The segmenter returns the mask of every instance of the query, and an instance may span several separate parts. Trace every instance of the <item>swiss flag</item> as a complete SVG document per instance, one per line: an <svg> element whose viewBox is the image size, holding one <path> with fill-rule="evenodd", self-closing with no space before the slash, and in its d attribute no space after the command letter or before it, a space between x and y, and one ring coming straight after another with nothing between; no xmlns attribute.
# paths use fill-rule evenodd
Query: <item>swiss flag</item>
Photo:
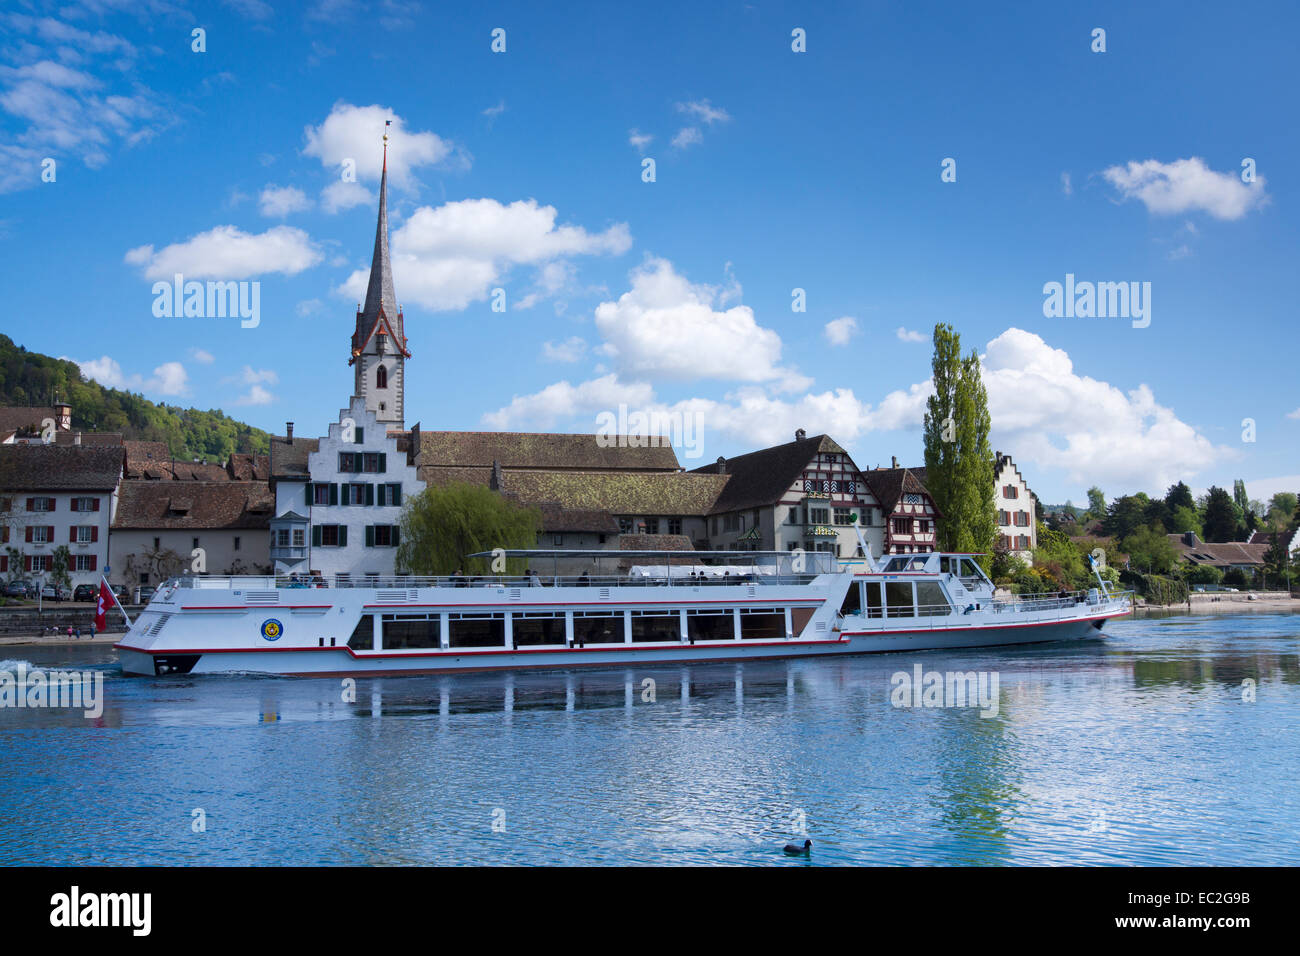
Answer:
<svg viewBox="0 0 1300 956"><path fill-rule="evenodd" d="M108 610L114 599L106 581L102 577L99 591L95 616L95 633L103 633L106 629L106 618Z"/></svg>

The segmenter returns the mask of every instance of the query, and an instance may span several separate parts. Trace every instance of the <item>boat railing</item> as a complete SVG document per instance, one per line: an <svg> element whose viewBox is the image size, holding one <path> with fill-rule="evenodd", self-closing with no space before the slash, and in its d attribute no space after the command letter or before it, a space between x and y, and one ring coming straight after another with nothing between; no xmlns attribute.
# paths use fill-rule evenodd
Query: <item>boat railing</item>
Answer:
<svg viewBox="0 0 1300 956"><path fill-rule="evenodd" d="M660 577L633 575L479 575L471 574L432 576L413 575L371 576L336 575L309 577L303 575L251 576L188 575L171 579L160 585L158 589L181 588L236 590L303 589L321 588L404 589L441 587L464 588L587 587L598 588L621 587L661 587L685 588L746 585L751 586L805 585L817 578L818 574L751 574L739 573L713 576L686 576Z"/></svg>

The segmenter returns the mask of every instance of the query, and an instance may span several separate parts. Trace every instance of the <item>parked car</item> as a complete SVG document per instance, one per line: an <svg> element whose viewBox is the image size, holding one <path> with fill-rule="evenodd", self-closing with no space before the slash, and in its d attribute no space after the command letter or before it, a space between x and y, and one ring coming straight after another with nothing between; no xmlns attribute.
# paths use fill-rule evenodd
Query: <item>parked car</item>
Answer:
<svg viewBox="0 0 1300 956"><path fill-rule="evenodd" d="M124 604L128 603L131 596L127 588L122 585L111 585L110 589L120 603Z"/></svg>
<svg viewBox="0 0 1300 956"><path fill-rule="evenodd" d="M20 579L9 582L5 587L4 593L6 597L23 598L34 598L36 595L36 589L34 583L29 580Z"/></svg>
<svg viewBox="0 0 1300 956"><path fill-rule="evenodd" d="M148 603L152 598L156 592L156 587L151 585L142 585L136 587L134 593L134 604L140 605Z"/></svg>
<svg viewBox="0 0 1300 956"><path fill-rule="evenodd" d="M70 589L65 586L54 583L46 583L41 590L41 595L43 600L62 601L69 601L72 597L72 593Z"/></svg>
<svg viewBox="0 0 1300 956"><path fill-rule="evenodd" d="M95 602L98 592L98 586L94 584L80 584L75 587L73 591L73 600L80 602Z"/></svg>

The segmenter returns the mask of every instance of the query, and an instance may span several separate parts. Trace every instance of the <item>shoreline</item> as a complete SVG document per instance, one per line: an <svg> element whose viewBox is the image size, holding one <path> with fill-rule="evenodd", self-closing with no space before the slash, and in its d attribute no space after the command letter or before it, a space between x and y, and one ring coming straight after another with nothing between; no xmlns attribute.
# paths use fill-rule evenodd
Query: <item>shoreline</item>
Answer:
<svg viewBox="0 0 1300 956"><path fill-rule="evenodd" d="M1243 592L1234 594L1194 594L1189 602L1181 602L1169 605L1149 604L1134 604L1134 613L1155 612L1210 615L1261 612L1300 612L1300 601L1285 593L1273 592ZM1249 597L1253 593L1255 600Z"/></svg>

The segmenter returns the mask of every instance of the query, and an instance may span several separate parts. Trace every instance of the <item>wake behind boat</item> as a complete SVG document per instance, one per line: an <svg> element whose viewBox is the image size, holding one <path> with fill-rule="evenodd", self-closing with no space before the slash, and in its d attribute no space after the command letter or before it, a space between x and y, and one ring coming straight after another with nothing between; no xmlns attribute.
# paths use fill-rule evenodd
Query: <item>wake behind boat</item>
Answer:
<svg viewBox="0 0 1300 956"><path fill-rule="evenodd" d="M126 674L249 672L283 675L339 676L741 660L1004 645L1096 637L1107 620L1130 613L1128 593L1113 592L1098 575L1098 587L1082 592L1000 598L972 555L929 553L890 556L879 565L866 557L863 570L843 566L829 553L516 550L480 553L469 558L518 558L528 565L524 575L367 578L362 582L265 576L175 578L162 585L117 647Z"/></svg>

